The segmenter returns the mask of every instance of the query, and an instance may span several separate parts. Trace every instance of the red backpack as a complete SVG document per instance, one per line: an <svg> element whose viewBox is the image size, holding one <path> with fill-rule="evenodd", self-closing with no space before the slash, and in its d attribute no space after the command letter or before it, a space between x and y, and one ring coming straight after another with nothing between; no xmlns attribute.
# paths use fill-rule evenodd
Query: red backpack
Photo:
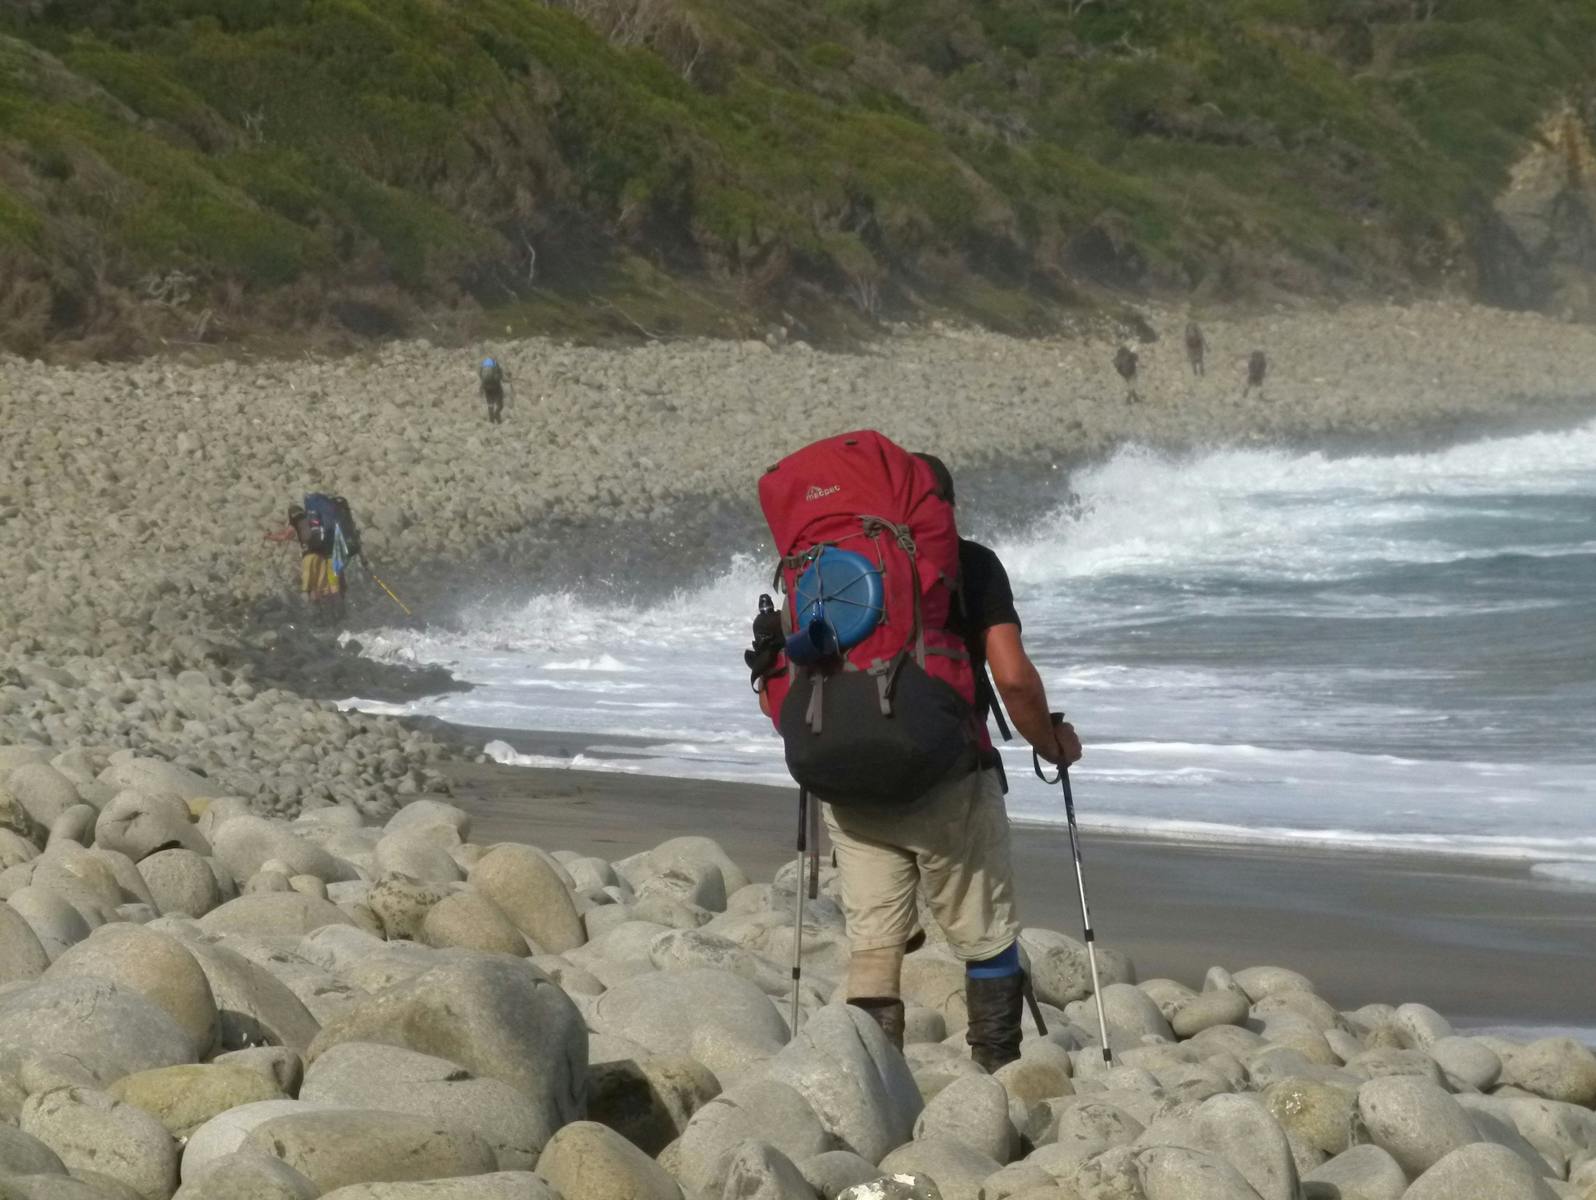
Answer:
<svg viewBox="0 0 1596 1200"><path fill-rule="evenodd" d="M958 537L952 505L937 497L935 480L928 465L875 431L864 431L821 440L789 456L767 471L759 483L760 504L781 557L775 582L784 594L783 627L790 647L766 682L773 722L784 738L786 762L795 781L834 805L877 806L910 804L952 774L976 769L979 747L974 677L963 641L946 627L959 579ZM803 614L814 612L815 580L838 555L859 570L862 555L876 580L864 579L879 610L867 633L852 646L828 629L816 630L818 640L831 639L818 656L808 653Z"/></svg>

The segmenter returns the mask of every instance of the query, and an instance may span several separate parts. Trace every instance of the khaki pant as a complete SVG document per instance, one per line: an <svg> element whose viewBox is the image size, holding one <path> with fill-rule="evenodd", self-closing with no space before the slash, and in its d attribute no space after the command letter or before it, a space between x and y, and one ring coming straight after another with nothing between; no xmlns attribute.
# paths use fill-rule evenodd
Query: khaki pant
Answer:
<svg viewBox="0 0 1596 1200"><path fill-rule="evenodd" d="M911 809L888 811L824 806L825 818L835 851L851 948L855 953L905 944L917 925L916 891L923 891L931 913L957 955L964 961L986 959L1004 951L1016 940L1019 930L1013 897L1009 825L997 770L978 770L940 784Z"/></svg>

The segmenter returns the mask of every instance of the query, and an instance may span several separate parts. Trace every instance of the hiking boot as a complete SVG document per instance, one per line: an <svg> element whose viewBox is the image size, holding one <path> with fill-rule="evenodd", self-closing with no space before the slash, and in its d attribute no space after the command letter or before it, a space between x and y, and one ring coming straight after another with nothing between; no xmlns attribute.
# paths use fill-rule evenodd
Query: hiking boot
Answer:
<svg viewBox="0 0 1596 1200"><path fill-rule="evenodd" d="M898 1050L903 1051L906 1018L903 1000L896 998L850 998L846 1003L867 1013L880 1027L889 1040Z"/></svg>
<svg viewBox="0 0 1596 1200"><path fill-rule="evenodd" d="M1019 1058L1022 1038L1021 1022L1025 975L1017 972L1000 978L966 978L968 1025L966 1036L973 1060L990 1074Z"/></svg>

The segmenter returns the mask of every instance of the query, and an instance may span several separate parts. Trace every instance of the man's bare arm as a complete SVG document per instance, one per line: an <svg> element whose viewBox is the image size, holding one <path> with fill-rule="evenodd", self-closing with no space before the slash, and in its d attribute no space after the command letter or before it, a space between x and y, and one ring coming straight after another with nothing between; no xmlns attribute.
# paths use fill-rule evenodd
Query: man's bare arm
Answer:
<svg viewBox="0 0 1596 1200"><path fill-rule="evenodd" d="M994 685L1015 729L1050 763L1072 763L1081 757L1083 749L1071 724L1053 725L1045 689L1041 677L1025 651L1019 625L1007 623L990 627L985 633L985 650Z"/></svg>

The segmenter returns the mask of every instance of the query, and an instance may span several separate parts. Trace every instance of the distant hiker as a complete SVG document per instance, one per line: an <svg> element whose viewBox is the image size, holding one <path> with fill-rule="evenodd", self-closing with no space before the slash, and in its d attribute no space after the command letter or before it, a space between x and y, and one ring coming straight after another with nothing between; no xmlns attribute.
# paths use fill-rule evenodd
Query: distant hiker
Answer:
<svg viewBox="0 0 1596 1200"><path fill-rule="evenodd" d="M1268 361L1264 351L1260 349L1253 351L1249 357L1247 371L1247 384L1244 390L1244 395L1263 388L1268 369Z"/></svg>
<svg viewBox="0 0 1596 1200"><path fill-rule="evenodd" d="M492 357L487 357L482 360L479 371L480 390L487 407L488 419L490 423L501 423L506 377L502 364Z"/></svg>
<svg viewBox="0 0 1596 1200"><path fill-rule="evenodd" d="M1127 402L1134 403L1140 400L1136 387L1139 358L1136 352L1122 344L1113 359L1115 368L1127 386Z"/></svg>
<svg viewBox="0 0 1596 1200"><path fill-rule="evenodd" d="M305 496L304 504L289 505L287 528L265 535L266 540L275 542L298 541L301 551L300 593L314 615L321 619L338 620L345 612L346 568L360 552L359 534L347 499L314 492Z"/></svg>
<svg viewBox="0 0 1596 1200"><path fill-rule="evenodd" d="M923 896L951 949L966 964L967 1040L976 1062L990 1072L1019 1058L1025 977L1022 973L1001 762L986 728L989 713L1008 737L998 696L1021 734L1051 763L1074 762L1082 752L1072 726L1053 724L1042 680L1025 652L1008 576L993 551L957 536L952 476L936 457L911 455L875 432L862 432L820 441L771 468L760 482L760 502L780 552L788 635L785 655L755 674L761 705L783 735L789 771L821 800L838 868L851 951L846 996L901 1047L906 1023L901 980L905 952L917 934L917 894Z"/></svg>
<svg viewBox="0 0 1596 1200"><path fill-rule="evenodd" d="M1206 340L1201 329L1194 321L1187 324L1185 332L1185 345L1189 363L1194 375L1201 378L1205 373Z"/></svg>

